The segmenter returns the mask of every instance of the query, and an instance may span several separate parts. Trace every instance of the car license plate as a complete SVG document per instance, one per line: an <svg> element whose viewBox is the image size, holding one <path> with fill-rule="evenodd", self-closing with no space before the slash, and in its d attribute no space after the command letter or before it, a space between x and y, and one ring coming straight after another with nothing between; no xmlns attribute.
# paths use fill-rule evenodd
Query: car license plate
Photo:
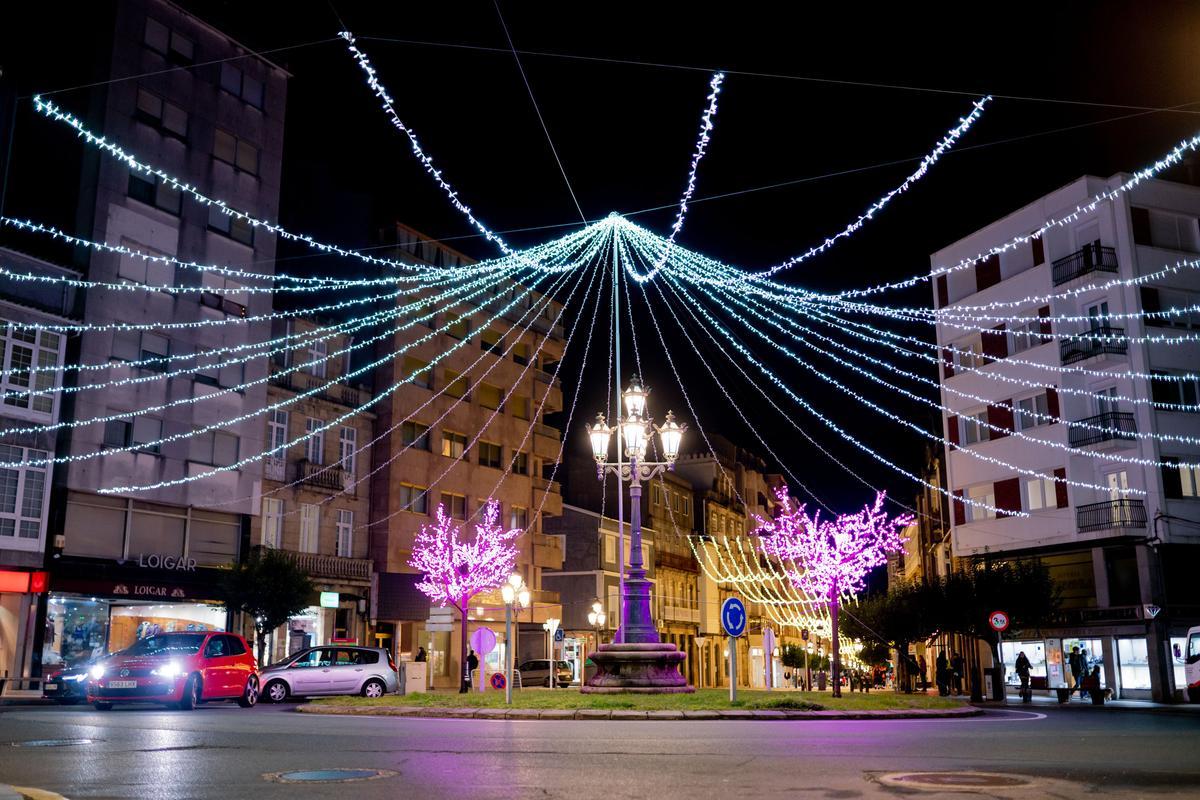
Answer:
<svg viewBox="0 0 1200 800"><path fill-rule="evenodd" d="M57 691L59 688L59 684L50 682L52 683L44 683L44 691Z"/></svg>
<svg viewBox="0 0 1200 800"><path fill-rule="evenodd" d="M137 680L110 680L107 685L107 688L116 689L130 689L137 688Z"/></svg>

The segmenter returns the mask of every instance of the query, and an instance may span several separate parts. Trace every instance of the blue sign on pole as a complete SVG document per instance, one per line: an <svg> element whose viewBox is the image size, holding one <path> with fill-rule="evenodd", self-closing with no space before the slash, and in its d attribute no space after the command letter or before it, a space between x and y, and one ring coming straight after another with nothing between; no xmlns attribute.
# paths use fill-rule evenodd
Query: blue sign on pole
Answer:
<svg viewBox="0 0 1200 800"><path fill-rule="evenodd" d="M554 636L554 642L563 642L565 639L565 633L564 629L560 627L561 628L556 629Z"/></svg>
<svg viewBox="0 0 1200 800"><path fill-rule="evenodd" d="M721 609L721 624L726 633L732 637L739 637L745 632L747 621L747 615L745 607L742 601L735 597L729 597L723 603Z"/></svg>

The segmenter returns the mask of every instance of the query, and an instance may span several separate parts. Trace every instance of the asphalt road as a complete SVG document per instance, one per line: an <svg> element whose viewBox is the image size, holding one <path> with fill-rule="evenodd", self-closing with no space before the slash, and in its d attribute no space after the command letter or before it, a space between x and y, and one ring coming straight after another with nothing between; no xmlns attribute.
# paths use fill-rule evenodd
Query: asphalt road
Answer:
<svg viewBox="0 0 1200 800"><path fill-rule="evenodd" d="M979 798L981 794L952 790L893 789L886 774L915 771L1003 773L1019 784L985 791L985 797L1079 797L1088 793L1111 797L1200 796L1200 720L1197 716L1053 709L1038 713L993 710L980 718L951 720L729 722L493 721L319 716L295 713L293 705L246 710L217 704L190 713L134 707L99 713L88 708L0 708L0 783L43 787L73 798L137 798L141 800L182 800L186 798L407 798L469 800L492 798L653 798L845 798L898 796ZM287 784L272 781L266 773L323 768L387 769L395 775L348 784ZM93 743L59 747L31 747L12 744L48 738L91 738Z"/></svg>

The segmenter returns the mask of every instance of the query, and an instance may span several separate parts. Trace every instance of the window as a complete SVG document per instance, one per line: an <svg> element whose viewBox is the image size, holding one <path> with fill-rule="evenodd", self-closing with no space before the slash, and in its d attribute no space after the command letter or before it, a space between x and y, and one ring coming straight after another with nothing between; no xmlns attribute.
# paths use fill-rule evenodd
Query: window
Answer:
<svg viewBox="0 0 1200 800"><path fill-rule="evenodd" d="M518 343L513 347L512 354L513 360L517 365L528 366L530 359L530 349L528 344L522 343Z"/></svg>
<svg viewBox="0 0 1200 800"><path fill-rule="evenodd" d="M512 466L512 471L514 474L525 475L529 475L529 459L527 453L518 451L514 455Z"/></svg>
<svg viewBox="0 0 1200 800"><path fill-rule="evenodd" d="M210 271L205 271L201 278L201 285L209 291L202 292L200 300L202 305L222 312L229 316L240 317L246 316L248 294L245 290L245 286L230 278Z"/></svg>
<svg viewBox="0 0 1200 800"><path fill-rule="evenodd" d="M465 495L448 492L441 492L440 503L447 515L454 519L461 520L466 520L466 499Z"/></svg>
<svg viewBox="0 0 1200 800"><path fill-rule="evenodd" d="M282 540L283 510L283 501L276 498L263 498L262 509L262 539L261 543L264 547L277 548L281 546Z"/></svg>
<svg viewBox="0 0 1200 800"><path fill-rule="evenodd" d="M523 420L531 420L530 398L526 397L515 397L510 400L512 414L515 418Z"/></svg>
<svg viewBox="0 0 1200 800"><path fill-rule="evenodd" d="M162 437L162 420L145 416L137 416L123 420L108 420L105 424L103 446L111 448L133 448L143 452L157 453L161 451L160 441Z"/></svg>
<svg viewBox="0 0 1200 800"><path fill-rule="evenodd" d="M175 64L185 65L193 63L195 54L195 45L191 40L175 31L170 30L167 26L151 18L147 18L144 34L144 44L151 49L159 53Z"/></svg>
<svg viewBox="0 0 1200 800"><path fill-rule="evenodd" d="M1029 511L1044 509L1053 509L1057 507L1056 486L1053 477L1047 476L1023 478L1025 490L1025 508Z"/></svg>
<svg viewBox="0 0 1200 800"><path fill-rule="evenodd" d="M341 427L339 431L339 462L342 469L347 476L353 478L356 473L357 443L357 429L350 427Z"/></svg>
<svg viewBox="0 0 1200 800"><path fill-rule="evenodd" d="M16 464L24 462L28 464L19 468L0 468L0 542L9 539L36 540L42 536L43 510L47 487L47 466L27 463L46 459L49 454L45 451L0 444L0 462Z"/></svg>
<svg viewBox="0 0 1200 800"><path fill-rule="evenodd" d="M1050 424L1048 398L1047 393L1041 393L1032 397L1023 398L1016 400L1016 417L1017 429L1022 431L1041 426Z"/></svg>
<svg viewBox="0 0 1200 800"><path fill-rule="evenodd" d="M1086 308L1088 319L1088 323L1089 330L1094 331L1109 325L1109 305L1107 301L1102 302L1090 305Z"/></svg>
<svg viewBox="0 0 1200 800"><path fill-rule="evenodd" d="M526 530L528 527L528 512L527 508L520 506L513 506L510 508L509 521L509 529L515 529Z"/></svg>
<svg viewBox="0 0 1200 800"><path fill-rule="evenodd" d="M127 196L144 204L155 207L179 217L181 211L182 196L179 190L155 176L143 176L131 170L127 190Z"/></svg>
<svg viewBox="0 0 1200 800"><path fill-rule="evenodd" d="M404 373L409 379L411 383L422 388L433 389L432 372L428 362L408 356L405 356L403 364L403 369Z"/></svg>
<svg viewBox="0 0 1200 800"><path fill-rule="evenodd" d="M1200 252L1200 238L1197 234L1197 221L1194 217L1162 211L1133 207L1131 213L1133 224L1135 243L1143 245L1188 252Z"/></svg>
<svg viewBox="0 0 1200 800"><path fill-rule="evenodd" d="M982 341L980 335L976 335L956 344L955 365L960 369L974 369L985 365L986 361L983 356Z"/></svg>
<svg viewBox="0 0 1200 800"><path fill-rule="evenodd" d="M962 441L965 446L989 440L990 429L986 427L987 421L987 410L961 416L962 431Z"/></svg>
<svg viewBox="0 0 1200 800"><path fill-rule="evenodd" d="M501 388L484 383L478 386L476 396L479 403L483 408L494 410L502 409L503 403L503 394Z"/></svg>
<svg viewBox="0 0 1200 800"><path fill-rule="evenodd" d="M420 423L410 421L401 424L401 435L403 444L407 448L430 451L430 444L429 427Z"/></svg>
<svg viewBox="0 0 1200 800"><path fill-rule="evenodd" d="M1042 327L1042 320L1035 312L1024 315L1032 318L1022 321L1015 322L1011 330L1009 353L1011 355L1039 346L1045 341L1041 333Z"/></svg>
<svg viewBox="0 0 1200 800"><path fill-rule="evenodd" d="M447 396L460 399L465 398L468 392L468 385L466 377L455 371L447 369L445 372L446 386L444 392Z"/></svg>
<svg viewBox="0 0 1200 800"><path fill-rule="evenodd" d="M324 464L324 437L325 431L321 429L323 424L321 420L314 418L306 418L306 433L308 437L306 441L306 459L310 464L319 465Z"/></svg>
<svg viewBox="0 0 1200 800"><path fill-rule="evenodd" d="M300 552L315 553L319 551L319 508L318 504L300 503L300 533L299 548Z"/></svg>
<svg viewBox="0 0 1200 800"><path fill-rule="evenodd" d="M271 453L277 456L284 455L288 439L288 411L273 410L270 416L268 426L268 442Z"/></svg>
<svg viewBox="0 0 1200 800"><path fill-rule="evenodd" d="M169 339L162 335L149 332L119 330L114 332L112 358L130 362L138 362L138 366L148 371L163 372L168 369L170 346Z"/></svg>
<svg viewBox="0 0 1200 800"><path fill-rule="evenodd" d="M197 368L193 377L196 382L205 385L226 388L236 388L241 392L243 388L244 363L238 363L221 366L206 366Z"/></svg>
<svg viewBox="0 0 1200 800"><path fill-rule="evenodd" d="M189 447L189 461L221 467L230 467L238 461L239 441L238 437L230 433L218 431L210 431L194 435L188 439Z"/></svg>
<svg viewBox="0 0 1200 800"><path fill-rule="evenodd" d="M1170 499L1196 498L1200 497L1200 470L1182 463L1179 457L1163 457L1164 465L1161 467L1164 487L1164 494Z"/></svg>
<svg viewBox="0 0 1200 800"><path fill-rule="evenodd" d="M445 316L445 321L446 333L450 336L457 339L465 339L469 337L470 329L470 324L469 319L463 317L456 312L447 312Z"/></svg>
<svg viewBox="0 0 1200 800"><path fill-rule="evenodd" d="M479 465L500 469L502 464L502 449L500 444L483 441L478 443Z"/></svg>
<svg viewBox="0 0 1200 800"><path fill-rule="evenodd" d="M996 505L994 487L992 483L988 483L967 488L965 493L968 500L972 503L977 503L982 505L965 504L966 516L967 521L977 521L995 518L995 513L994 509Z"/></svg>
<svg viewBox="0 0 1200 800"><path fill-rule="evenodd" d="M254 238L254 228L248 219L222 211L218 206L214 205L209 208L208 228L247 246L253 246ZM203 277L207 277L210 273L206 271Z"/></svg>
<svg viewBox="0 0 1200 800"><path fill-rule="evenodd" d="M0 319L0 390L3 394L5 406L30 410L40 415L48 415L54 412L56 395L48 392L57 384L59 374L55 368L61 364L64 338L60 333L14 326Z"/></svg>
<svg viewBox="0 0 1200 800"><path fill-rule="evenodd" d="M175 265L167 255L127 238L122 237L121 246L133 252L121 254L118 269L118 275L125 282L159 288L169 288L175 286L176 274Z"/></svg>
<svg viewBox="0 0 1200 800"><path fill-rule="evenodd" d="M486 352L498 355L503 355L503 349L500 344L501 334L493 330L490 329L482 331L480 338L481 349Z"/></svg>
<svg viewBox="0 0 1200 800"><path fill-rule="evenodd" d="M401 509L413 513L428 515L428 488L409 484L400 484L399 497Z"/></svg>
<svg viewBox="0 0 1200 800"><path fill-rule="evenodd" d="M233 166L238 170L253 175L257 175L259 166L259 149L246 141L218 128L214 134L213 157Z"/></svg>
<svg viewBox="0 0 1200 800"><path fill-rule="evenodd" d="M337 527L336 554L342 557L353 557L353 511L343 509L338 511L336 529Z"/></svg>
<svg viewBox="0 0 1200 800"><path fill-rule="evenodd" d="M442 455L448 457L460 459L464 459L466 454L467 438L465 435L455 433L448 431L443 431L442 438Z"/></svg>
<svg viewBox="0 0 1200 800"><path fill-rule="evenodd" d="M307 361L301 366L301 371L319 378L325 378L327 361L327 341L311 341L306 348Z"/></svg>
<svg viewBox="0 0 1200 800"><path fill-rule="evenodd" d="M617 560L617 541L615 535L606 535L604 538L604 562L616 564Z"/></svg>
<svg viewBox="0 0 1200 800"><path fill-rule="evenodd" d="M1157 410L1164 411L1174 411L1191 410L1170 407L1182 405L1195 406L1200 398L1200 382L1193 380L1180 380L1170 372L1154 370L1150 373L1156 378L1151 381L1152 403Z"/></svg>
<svg viewBox="0 0 1200 800"><path fill-rule="evenodd" d="M240 68L229 62L224 62L221 67L220 88L262 110L264 102L264 93L263 82L247 74Z"/></svg>
<svg viewBox="0 0 1200 800"><path fill-rule="evenodd" d="M163 99L139 87L137 91L135 118L167 135L186 140L188 120L188 115L182 108Z"/></svg>

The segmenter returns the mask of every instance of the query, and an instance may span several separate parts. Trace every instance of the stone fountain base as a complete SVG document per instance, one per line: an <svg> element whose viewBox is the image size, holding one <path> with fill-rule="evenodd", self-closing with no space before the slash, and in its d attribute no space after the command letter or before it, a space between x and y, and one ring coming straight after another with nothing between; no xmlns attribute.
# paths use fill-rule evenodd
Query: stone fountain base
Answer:
<svg viewBox="0 0 1200 800"><path fill-rule="evenodd" d="M597 667L597 672L579 690L583 693L607 694L628 693L691 693L696 690L687 683L678 667L688 656L671 643L648 642L644 643L614 643L601 645L590 657Z"/></svg>

